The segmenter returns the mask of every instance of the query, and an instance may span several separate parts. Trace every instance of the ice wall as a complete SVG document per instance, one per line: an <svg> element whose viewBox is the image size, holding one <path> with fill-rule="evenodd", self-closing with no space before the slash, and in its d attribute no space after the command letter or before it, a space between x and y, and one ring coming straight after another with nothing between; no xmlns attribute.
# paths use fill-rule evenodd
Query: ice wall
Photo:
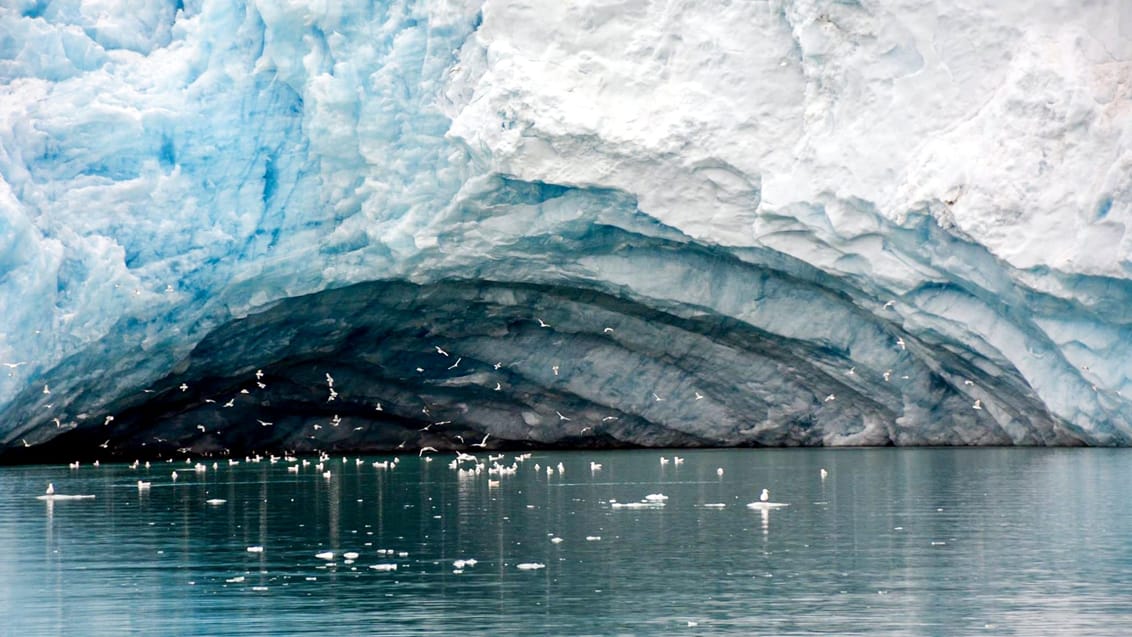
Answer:
<svg viewBox="0 0 1132 637"><path fill-rule="evenodd" d="M886 2L406 1L372 2L23 0L0 7L0 363L0 441L10 457L330 448L458 447L486 432L499 445L1122 444L1132 443L1129 246L1125 225L1132 211L1132 6L1122 0L1032 3Z"/></svg>

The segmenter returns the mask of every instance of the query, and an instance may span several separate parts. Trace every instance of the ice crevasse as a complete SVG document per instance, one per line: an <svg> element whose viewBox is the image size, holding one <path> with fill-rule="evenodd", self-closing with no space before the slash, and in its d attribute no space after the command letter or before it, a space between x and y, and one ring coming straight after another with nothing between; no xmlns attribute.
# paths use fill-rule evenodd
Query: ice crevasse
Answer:
<svg viewBox="0 0 1132 637"><path fill-rule="evenodd" d="M1132 215L1132 5L1122 0L968 3L951 0L423 1L17 0L0 7L0 432L4 458L340 449L457 448L484 438L492 446L767 445L1124 445L1132 443L1132 246L1125 227Z"/></svg>

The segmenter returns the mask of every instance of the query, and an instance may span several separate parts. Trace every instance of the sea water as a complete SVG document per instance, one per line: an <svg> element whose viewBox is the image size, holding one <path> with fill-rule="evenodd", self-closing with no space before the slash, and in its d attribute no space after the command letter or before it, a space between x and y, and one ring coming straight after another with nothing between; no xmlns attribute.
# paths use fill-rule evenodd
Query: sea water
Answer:
<svg viewBox="0 0 1132 637"><path fill-rule="evenodd" d="M335 457L288 472L295 462L206 461L203 472L183 461L133 469L125 465L0 467L0 635L350 635L488 634L497 635L803 635L1132 635L1132 511L1126 491L1132 480L1132 451L1109 449L885 449L536 452L521 462L510 452L494 462L517 470L511 475L450 469L455 453L403 457L387 469L372 466L393 457ZM85 500L39 500L49 482L59 494L96 496ZM748 509L764 488L781 509ZM651 494L650 506L615 506L639 502Z"/></svg>

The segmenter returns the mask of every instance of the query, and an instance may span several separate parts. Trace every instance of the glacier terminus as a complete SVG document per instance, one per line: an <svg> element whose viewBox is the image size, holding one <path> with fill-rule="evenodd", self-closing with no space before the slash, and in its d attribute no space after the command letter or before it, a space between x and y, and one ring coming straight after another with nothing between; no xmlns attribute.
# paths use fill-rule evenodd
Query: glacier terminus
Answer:
<svg viewBox="0 0 1132 637"><path fill-rule="evenodd" d="M0 7L0 448L2 460L328 450L372 451L422 448L825 445L1129 445L1132 441L1132 5L1124 0L968 3L951 0L419 0L300 2L288 0L13 0Z"/></svg>

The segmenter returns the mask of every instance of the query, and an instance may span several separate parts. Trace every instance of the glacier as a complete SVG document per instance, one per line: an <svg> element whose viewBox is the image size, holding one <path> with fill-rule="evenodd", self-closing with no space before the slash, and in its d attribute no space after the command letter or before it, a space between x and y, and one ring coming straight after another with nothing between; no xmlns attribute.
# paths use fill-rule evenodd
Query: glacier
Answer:
<svg viewBox="0 0 1132 637"><path fill-rule="evenodd" d="M15 0L0 7L0 436L2 461L295 451L495 447L890 445L1127 445L1132 442L1132 260L1132 5L1123 0L1001 2L981 8L955 0L572 0L411 0L316 2L286 0Z"/></svg>

